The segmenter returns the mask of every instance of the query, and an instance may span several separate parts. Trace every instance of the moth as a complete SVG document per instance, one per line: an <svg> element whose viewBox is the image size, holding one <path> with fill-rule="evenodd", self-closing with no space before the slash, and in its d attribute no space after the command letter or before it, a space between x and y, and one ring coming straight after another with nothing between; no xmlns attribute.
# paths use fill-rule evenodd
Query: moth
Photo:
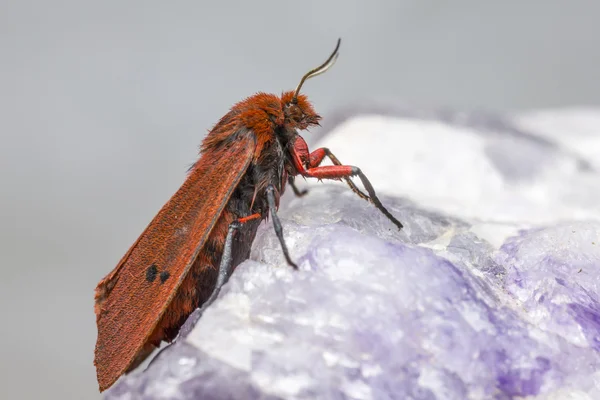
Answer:
<svg viewBox="0 0 600 400"><path fill-rule="evenodd" d="M288 264L297 269L288 252L277 211L280 197L288 184L298 197L307 193L298 189L294 182L295 177L314 178L321 180L344 180L354 193L373 204L400 230L403 226L381 203L368 179L357 166L343 165L328 148L319 148L311 152L299 132L318 125L321 118L300 90L306 81L327 71L336 62L341 42L339 38L335 49L325 62L304 75L294 91L286 91L280 95L258 93L236 104L215 125L202 142L199 159L191 168L182 186L162 208L112 271L99 282L95 291L95 310L98 332L94 361L100 391L107 389L122 375L134 369L163 341L170 342L176 337L181 326L194 310L211 304L237 265L248 258L259 224L269 216ZM366 193L357 187L351 177L360 179ZM320 166L325 157L334 165Z"/></svg>

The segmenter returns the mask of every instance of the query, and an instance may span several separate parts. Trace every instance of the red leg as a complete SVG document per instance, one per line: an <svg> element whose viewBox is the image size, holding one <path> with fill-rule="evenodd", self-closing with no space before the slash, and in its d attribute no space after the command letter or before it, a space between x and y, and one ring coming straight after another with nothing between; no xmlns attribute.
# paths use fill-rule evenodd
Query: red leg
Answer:
<svg viewBox="0 0 600 400"><path fill-rule="evenodd" d="M302 176L313 177L319 179L331 179L336 180L348 178L352 176L358 176L369 195L368 199L393 223L400 229L404 226L384 207L378 198L370 182L358 167L341 165L335 165L333 166L325 166L310 168L301 172Z"/></svg>
<svg viewBox="0 0 600 400"><path fill-rule="evenodd" d="M319 179L323 179L338 180L349 177L357 175L356 168L351 166L339 165L335 165L331 166L322 166L318 167L310 168L304 171L303 175Z"/></svg>
<svg viewBox="0 0 600 400"><path fill-rule="evenodd" d="M400 229L403 227L401 223L389 213L379 200L372 186L364 174L357 167L349 166L344 166L331 152L328 148L321 148L309 153L307 144L301 136L298 136L293 144L291 153L293 162L299 174L306 177L314 177L318 179L332 179L337 180L344 179L351 189L354 192L362 198L371 202ZM355 186L350 177L358 175L367 191L368 196ZM326 156L332 160L333 166L319 166Z"/></svg>
<svg viewBox="0 0 600 400"><path fill-rule="evenodd" d="M262 217L260 213L256 213L242 218L237 219L239 220L237 221L242 224L254 220L259 219Z"/></svg>
<svg viewBox="0 0 600 400"><path fill-rule="evenodd" d="M312 168L319 166L329 151L329 149L325 148L318 148L309 154L309 166ZM332 160L333 163L336 164L335 161Z"/></svg>
<svg viewBox="0 0 600 400"><path fill-rule="evenodd" d="M309 158L309 168L314 168L318 167L326 156L331 160L333 164L337 166L341 166L342 164L328 148L322 147L324 148L319 148L310 153ZM368 200L368 196L364 193L354 184L350 178L346 176L341 179L344 179L353 192L363 199Z"/></svg>
<svg viewBox="0 0 600 400"><path fill-rule="evenodd" d="M309 158L309 163L311 168L318 167L326 156L331 160L334 165L343 165L328 148L322 147L324 148L319 148L310 153Z"/></svg>

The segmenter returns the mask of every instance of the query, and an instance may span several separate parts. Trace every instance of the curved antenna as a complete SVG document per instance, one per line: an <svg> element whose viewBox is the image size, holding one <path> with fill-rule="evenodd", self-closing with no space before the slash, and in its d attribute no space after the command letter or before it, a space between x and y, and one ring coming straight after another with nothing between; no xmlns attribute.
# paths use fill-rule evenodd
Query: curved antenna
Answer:
<svg viewBox="0 0 600 400"><path fill-rule="evenodd" d="M296 88L292 100L293 104L297 102L297 97L301 88L306 80L312 78L325 72L333 66L336 61L339 54L339 50L341 42L341 38L339 38L336 46L334 50L327 60L323 64L318 67L311 70L303 76L300 82Z"/></svg>

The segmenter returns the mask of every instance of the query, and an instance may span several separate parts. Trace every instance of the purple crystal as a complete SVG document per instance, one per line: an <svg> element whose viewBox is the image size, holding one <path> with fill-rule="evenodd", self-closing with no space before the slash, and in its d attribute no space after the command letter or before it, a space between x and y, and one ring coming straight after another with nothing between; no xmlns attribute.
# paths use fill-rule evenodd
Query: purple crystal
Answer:
<svg viewBox="0 0 600 400"><path fill-rule="evenodd" d="M599 302L600 284L600 224L591 222L561 225L541 230L536 230L509 240L502 248L501 257L509 272L507 277L506 288L523 306L534 323L543 330L553 333L578 346L588 346L600 352L600 306Z"/></svg>
<svg viewBox="0 0 600 400"><path fill-rule="evenodd" d="M535 208L534 194L517 194L501 199L492 198L470 211L450 213L451 204L473 204L478 192L448 193L449 204L432 202L421 188L412 188L411 201L396 195L409 178L401 173L381 201L406 226L401 232L373 207L340 184L311 186L309 195L299 199L287 196L280 210L286 241L301 270L295 271L287 266L270 222L260 226L250 259L239 266L219 296L187 337L161 352L146 370L128 375L106 393L109 399L452 399L573 398L600 399L600 246L600 223L589 220L546 224L535 223L551 217L532 211L528 220L527 207ZM570 161L560 148L511 131L510 141L500 133L479 136L482 161L493 153L492 165L503 162L502 151L518 154L511 145L550 161L557 155L564 160L554 166L560 169ZM592 200L567 198L565 186L580 194L596 185L590 176L549 184L536 169L525 168L533 186L566 196L564 206L579 213ZM496 172L508 182L518 178L518 162L509 169L497 165ZM399 168L393 161L376 158L380 170ZM503 210L500 222L489 218L493 209ZM484 145L507 139L492 152ZM589 196L600 203L600 193L589 189ZM572 170L574 174L593 174L600 180L598 172ZM450 124L437 127L448 132L458 129ZM462 177L476 182L478 173ZM371 179L369 168L358 163Z"/></svg>

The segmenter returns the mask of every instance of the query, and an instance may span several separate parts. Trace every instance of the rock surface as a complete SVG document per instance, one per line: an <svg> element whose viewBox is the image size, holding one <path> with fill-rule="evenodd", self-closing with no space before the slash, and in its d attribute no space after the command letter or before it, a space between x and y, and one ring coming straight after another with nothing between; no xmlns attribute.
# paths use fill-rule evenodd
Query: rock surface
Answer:
<svg viewBox="0 0 600 400"><path fill-rule="evenodd" d="M442 114L364 115L352 114L343 118L317 143L331 148L341 161L360 166L378 191L385 206L406 225L400 232L370 204L356 197L343 184L310 184L310 195L298 199L288 192L280 211L288 246L301 271L296 272L287 267L270 223L261 225L249 260L239 266L215 303L208 309L189 336L164 350L151 365L120 380L106 395L112 399L600 399L600 161L600 112L571 110L529 114L509 120L478 114Z"/></svg>

